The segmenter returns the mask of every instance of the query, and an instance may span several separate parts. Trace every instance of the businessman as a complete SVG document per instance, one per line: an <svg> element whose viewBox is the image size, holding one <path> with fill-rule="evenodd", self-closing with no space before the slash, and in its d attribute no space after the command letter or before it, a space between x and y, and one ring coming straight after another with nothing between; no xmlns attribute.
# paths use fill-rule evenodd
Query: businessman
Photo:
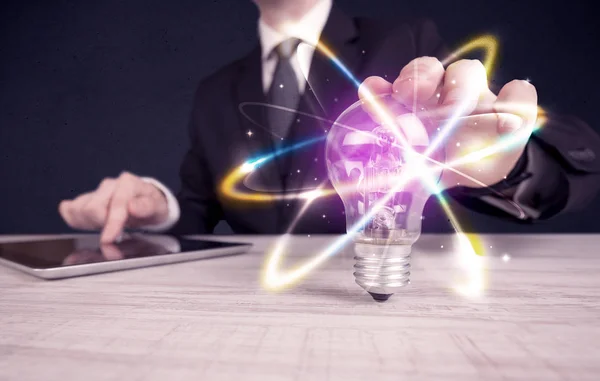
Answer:
<svg viewBox="0 0 600 381"><path fill-rule="evenodd" d="M325 133L330 125L304 115L309 114L332 120L369 90L375 94L391 94L396 101L408 104L421 103L440 110L450 110L460 102L465 106L463 122L452 134L445 147L450 156L456 155L456 144L479 138L493 140L520 129L531 129L537 118L537 94L534 86L526 81L514 80L497 89L488 89L485 70L480 62L471 60L458 61L444 68L440 62L448 53L432 22L420 20L398 19L388 22L348 17L329 0L254 0L260 11L258 24L259 40L255 49L248 55L224 67L200 83L195 96L189 126L189 148L180 167L181 188L176 197L157 180L123 172L117 179L105 178L96 190L60 203L59 210L67 224L76 229L102 230L102 241L111 242L127 227L183 234L211 233L218 222L224 219L237 234L284 233L302 204L290 200L268 203L241 204L227 199L217 191L225 175L248 158ZM471 166L460 167L462 173L482 181L474 182L445 170L441 183L455 199L473 210L516 220L529 221L547 218L579 208L593 198L600 187L600 139L591 128L574 118L551 116L545 127L518 146L492 156L490 168L483 174ZM324 141L278 158L261 168L253 177L254 187L285 192L296 189L308 189L327 180ZM344 208L338 196L317 200L295 228L294 233L345 233ZM320 52L310 48L319 41L331 49L362 83L360 91ZM238 107L246 102L272 104L295 110L297 114L266 107L246 106L242 115ZM477 119L483 109L498 115L492 118Z"/></svg>

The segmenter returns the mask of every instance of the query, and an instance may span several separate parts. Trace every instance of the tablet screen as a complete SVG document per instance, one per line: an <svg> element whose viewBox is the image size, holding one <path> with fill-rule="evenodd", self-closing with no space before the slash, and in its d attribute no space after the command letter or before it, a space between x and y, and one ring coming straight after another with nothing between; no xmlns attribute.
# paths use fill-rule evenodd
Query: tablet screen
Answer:
<svg viewBox="0 0 600 381"><path fill-rule="evenodd" d="M127 235L121 241L108 245L100 245L98 236L42 240L5 243L0 243L0 258L32 268L45 269L111 261L117 261L144 257L231 247L241 245L239 244L179 238L179 237L152 235Z"/></svg>

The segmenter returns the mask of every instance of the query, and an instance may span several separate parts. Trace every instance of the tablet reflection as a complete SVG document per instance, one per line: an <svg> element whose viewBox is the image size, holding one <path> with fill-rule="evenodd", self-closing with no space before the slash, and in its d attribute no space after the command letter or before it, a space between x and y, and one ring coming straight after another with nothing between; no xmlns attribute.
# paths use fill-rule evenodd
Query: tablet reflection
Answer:
<svg viewBox="0 0 600 381"><path fill-rule="evenodd" d="M151 240L136 236L130 236L117 243L107 244L103 244L96 247L83 247L75 250L64 258L62 265L74 265L94 263L158 255L162 255L172 253L174 249L172 243L168 240L158 240L155 237Z"/></svg>

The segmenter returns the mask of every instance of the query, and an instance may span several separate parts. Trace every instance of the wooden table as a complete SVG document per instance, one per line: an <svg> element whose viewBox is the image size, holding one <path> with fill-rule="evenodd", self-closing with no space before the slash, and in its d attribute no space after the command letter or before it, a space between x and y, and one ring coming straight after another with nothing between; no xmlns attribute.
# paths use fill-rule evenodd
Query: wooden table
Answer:
<svg viewBox="0 0 600 381"><path fill-rule="evenodd" d="M234 237L255 244L251 254L56 281L42 281L8 268L0 267L0 380L410 380L600 380L600 235L482 236L489 253L480 264L487 283L484 296L464 296L453 290L458 278L474 270L463 267L465 254L459 247L454 236L423 236L414 249L412 284L386 302L377 304L353 280L351 250L340 252L291 289L275 293L262 289L259 276L268 250L275 237ZM286 264L307 259L335 237L294 237Z"/></svg>

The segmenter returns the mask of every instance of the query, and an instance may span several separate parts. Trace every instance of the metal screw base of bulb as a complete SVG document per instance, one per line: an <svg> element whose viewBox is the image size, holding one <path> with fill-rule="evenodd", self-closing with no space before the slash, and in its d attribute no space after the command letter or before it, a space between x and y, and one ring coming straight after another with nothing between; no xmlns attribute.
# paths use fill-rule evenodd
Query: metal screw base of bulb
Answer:
<svg viewBox="0 0 600 381"><path fill-rule="evenodd" d="M376 301L381 302L386 301L393 294L403 287L410 283L410 269L411 245L379 245L367 243L357 243L355 245L355 257L354 274L356 283L369 293Z"/></svg>

